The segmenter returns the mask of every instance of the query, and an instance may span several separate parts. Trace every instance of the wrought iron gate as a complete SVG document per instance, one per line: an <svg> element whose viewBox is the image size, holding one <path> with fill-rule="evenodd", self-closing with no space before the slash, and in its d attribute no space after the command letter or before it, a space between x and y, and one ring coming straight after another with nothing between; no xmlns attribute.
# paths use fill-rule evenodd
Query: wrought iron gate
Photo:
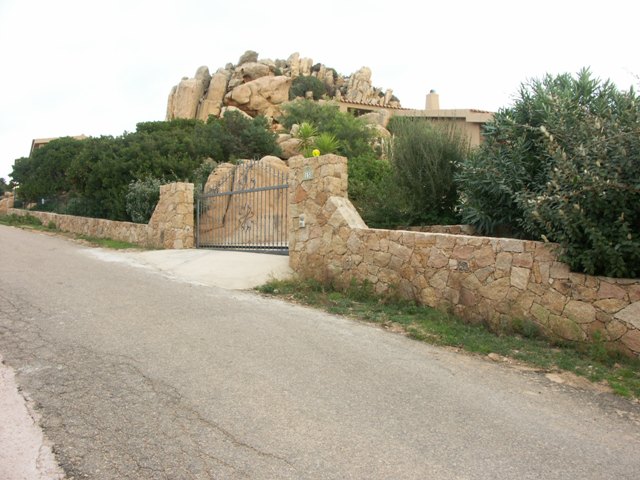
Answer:
<svg viewBox="0 0 640 480"><path fill-rule="evenodd" d="M287 172L262 163L258 161L244 161L227 173L215 186L199 196L197 202L197 214L196 247L201 248L212 248L263 251L269 251L273 253L288 253L288 183Z"/></svg>

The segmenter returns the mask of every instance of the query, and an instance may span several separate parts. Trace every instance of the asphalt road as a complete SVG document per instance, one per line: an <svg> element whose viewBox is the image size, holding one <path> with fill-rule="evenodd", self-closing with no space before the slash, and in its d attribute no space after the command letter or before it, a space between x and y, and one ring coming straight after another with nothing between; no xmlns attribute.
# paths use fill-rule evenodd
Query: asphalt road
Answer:
<svg viewBox="0 0 640 480"><path fill-rule="evenodd" d="M380 329L257 295L199 285L119 262L104 262L86 248L62 238L0 226L0 351L6 364L15 369L18 386L34 401L45 432L68 478L111 479L448 479L638 479L640 470L640 407L610 394L581 390L551 382L540 373L519 370L482 359L425 345Z"/></svg>

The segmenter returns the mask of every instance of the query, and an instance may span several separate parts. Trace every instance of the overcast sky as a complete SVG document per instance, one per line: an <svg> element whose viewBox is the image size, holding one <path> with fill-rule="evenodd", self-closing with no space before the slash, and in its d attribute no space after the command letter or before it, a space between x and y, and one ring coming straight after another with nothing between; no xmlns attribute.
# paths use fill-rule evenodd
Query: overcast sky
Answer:
<svg viewBox="0 0 640 480"><path fill-rule="evenodd" d="M493 111L510 104L522 81L549 73L575 72L588 65L597 76L611 79L622 89L639 86L638 26L640 2L629 0L587 1L540 0L529 2L491 0L422 1L416 0L317 1L213 0L0 0L0 177L8 178L14 159L28 155L32 138L72 135L117 135L134 130L138 121L164 120L168 92L184 76L193 76L198 67L205 64L212 72L230 62L234 64L245 50L256 50L261 58L284 59L296 51L347 75L366 65L372 69L374 86L392 89L404 107L423 108L425 95L432 88L440 94L440 108L475 108Z"/></svg>

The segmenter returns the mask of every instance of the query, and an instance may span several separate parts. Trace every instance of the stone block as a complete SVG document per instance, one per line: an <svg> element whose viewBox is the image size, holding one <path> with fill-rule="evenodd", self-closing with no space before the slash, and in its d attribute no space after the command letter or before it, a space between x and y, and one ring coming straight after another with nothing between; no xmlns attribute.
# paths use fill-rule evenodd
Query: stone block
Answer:
<svg viewBox="0 0 640 480"><path fill-rule="evenodd" d="M581 285L573 285L571 293L571 298L576 300L589 301L594 301L596 298L596 291L594 288Z"/></svg>
<svg viewBox="0 0 640 480"><path fill-rule="evenodd" d="M601 279L599 288L597 294L597 299L609 298L613 298L623 300L627 299L627 294L625 289Z"/></svg>
<svg viewBox="0 0 640 480"><path fill-rule="evenodd" d="M613 320L606 324L606 328L608 335L609 339L614 341L619 339L626 334L628 330L627 326L623 323L617 320Z"/></svg>
<svg viewBox="0 0 640 480"><path fill-rule="evenodd" d="M512 254L505 252L497 253L495 266L496 270L510 270L512 263L513 259Z"/></svg>
<svg viewBox="0 0 640 480"><path fill-rule="evenodd" d="M520 294L517 298L515 302L521 312L525 315L529 313L534 302L537 298L535 295L529 292L525 292Z"/></svg>
<svg viewBox="0 0 640 480"><path fill-rule="evenodd" d="M596 311L594 306L589 303L580 301L571 300L566 305L563 312L563 316L579 324L588 323L592 322L596 320Z"/></svg>
<svg viewBox="0 0 640 480"><path fill-rule="evenodd" d="M535 260L538 262L551 262L556 261L557 256L554 252L554 246L542 243L537 243L535 250Z"/></svg>
<svg viewBox="0 0 640 480"><path fill-rule="evenodd" d="M494 267L492 266L488 266L478 270L474 273L476 277L479 281L480 283L484 283L494 272Z"/></svg>
<svg viewBox="0 0 640 480"><path fill-rule="evenodd" d="M434 268L442 268L448 265L449 257L443 253L440 249L436 247L431 247L429 258L427 262L427 266Z"/></svg>
<svg viewBox="0 0 640 480"><path fill-rule="evenodd" d="M429 281L429 284L435 289L439 291L443 291L447 285L448 279L450 272L447 270L440 270L433 275Z"/></svg>
<svg viewBox="0 0 640 480"><path fill-rule="evenodd" d="M464 288L463 287L460 291L460 298L459 300L462 305L468 306L472 306L476 305L477 301L477 298L475 293L471 290Z"/></svg>
<svg viewBox="0 0 640 480"><path fill-rule="evenodd" d="M628 287L628 291L629 299L630 302L635 302L640 301L640 284L636 284Z"/></svg>
<svg viewBox="0 0 640 480"><path fill-rule="evenodd" d="M572 291L572 287L571 283L567 280L556 279L551 281L551 287L563 295L569 295Z"/></svg>
<svg viewBox="0 0 640 480"><path fill-rule="evenodd" d="M585 285L586 279L586 275L584 274L577 273L573 272L569 272L569 279L573 286L574 285Z"/></svg>
<svg viewBox="0 0 640 480"><path fill-rule="evenodd" d="M570 271L569 266L563 263L559 262L552 262L550 270L550 279L568 279Z"/></svg>
<svg viewBox="0 0 640 480"><path fill-rule="evenodd" d="M528 268L528 269L532 268L533 264L533 253L516 253L513 255L513 259L512 266L517 267Z"/></svg>
<svg viewBox="0 0 640 480"><path fill-rule="evenodd" d="M400 258L404 261L408 261L410 258L412 253L412 249L398 243L394 242L390 242L389 247L389 253Z"/></svg>
<svg viewBox="0 0 640 480"><path fill-rule="evenodd" d="M471 258L475 251L475 247L466 245L456 245L453 250L451 256L453 259L460 260L467 260Z"/></svg>
<svg viewBox="0 0 640 480"><path fill-rule="evenodd" d="M605 298L607 299L602 299L595 302L594 305L601 310L606 313L612 314L616 313L628 305L628 302L619 299L611 298Z"/></svg>
<svg viewBox="0 0 640 480"><path fill-rule="evenodd" d="M455 305L459 303L460 296L460 292L456 289L448 287L446 287L444 293L444 297L450 304Z"/></svg>
<svg viewBox="0 0 640 480"><path fill-rule="evenodd" d="M520 240L514 239L500 239L498 242L498 252L505 252L520 253L524 252L524 242Z"/></svg>
<svg viewBox="0 0 640 480"><path fill-rule="evenodd" d="M496 255L493 249L490 245L485 245L487 246L483 246L478 250L476 250L473 256L475 263L478 268L483 268L494 264L496 260Z"/></svg>
<svg viewBox="0 0 640 480"><path fill-rule="evenodd" d="M571 341L585 341L587 337L586 333L582 330L578 324L566 318L552 314L549 318L549 327L552 333L563 339Z"/></svg>
<svg viewBox="0 0 640 480"><path fill-rule="evenodd" d="M456 241L456 236L452 235L444 234L433 234L436 238L436 242L435 244L437 248L445 250L451 250L455 247Z"/></svg>
<svg viewBox="0 0 640 480"><path fill-rule="evenodd" d="M413 250L416 244L416 234L411 232L404 232L401 236L399 243L412 250Z"/></svg>
<svg viewBox="0 0 640 480"><path fill-rule="evenodd" d="M517 267L513 266L511 272L510 281L511 285L521 290L526 290L531 272L532 271L528 268Z"/></svg>
<svg viewBox="0 0 640 480"><path fill-rule="evenodd" d="M548 290L541 296L540 303L547 308L553 313L559 315L563 312L565 305L567 302L567 298L559 293L553 290Z"/></svg>
<svg viewBox="0 0 640 480"><path fill-rule="evenodd" d="M347 243L347 247L351 253L359 252L362 247L362 242L356 233L351 233L348 238Z"/></svg>
<svg viewBox="0 0 640 480"><path fill-rule="evenodd" d="M640 330L630 330L622 336L620 340L625 346L631 350L637 355L640 353Z"/></svg>
<svg viewBox="0 0 640 480"><path fill-rule="evenodd" d="M510 287L510 278L506 277L504 278L498 279L486 285L482 286L479 290L480 295L485 298L495 301L499 301L505 298Z"/></svg>
<svg viewBox="0 0 640 480"><path fill-rule="evenodd" d="M415 237L415 247L418 248L426 248L435 245L435 238L432 236L421 234L416 234Z"/></svg>
<svg viewBox="0 0 640 480"><path fill-rule="evenodd" d="M640 300L629 305L620 311L616 315L615 313L615 318L635 327L636 329L640 329Z"/></svg>
<svg viewBox="0 0 640 480"><path fill-rule="evenodd" d="M391 255L391 259L388 265L388 267L394 270L399 272L402 268L407 262L403 259L394 255Z"/></svg>
<svg viewBox="0 0 640 480"><path fill-rule="evenodd" d="M482 284L477 278L474 274L468 274L460 279L460 286L467 289L471 291L478 292L482 288Z"/></svg>

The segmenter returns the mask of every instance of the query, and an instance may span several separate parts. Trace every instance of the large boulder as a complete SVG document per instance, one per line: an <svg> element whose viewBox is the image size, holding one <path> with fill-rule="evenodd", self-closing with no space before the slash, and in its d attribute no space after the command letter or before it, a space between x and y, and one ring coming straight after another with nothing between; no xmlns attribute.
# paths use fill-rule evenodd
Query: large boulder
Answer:
<svg viewBox="0 0 640 480"><path fill-rule="evenodd" d="M198 69L194 78L183 78L178 85L174 87L171 91L168 102L167 115L167 120L172 120L178 118L185 118L187 119L196 118L200 100L209 86L211 78L207 66L203 66Z"/></svg>
<svg viewBox="0 0 640 480"><path fill-rule="evenodd" d="M226 106L221 109L220 117L224 117L224 115L228 112L233 112L233 111L237 112L244 117L249 120L253 120L253 117L240 109L236 107L232 106Z"/></svg>
<svg viewBox="0 0 640 480"><path fill-rule="evenodd" d="M345 98L350 101L367 103L367 101L371 99L372 94L371 71L368 67L363 67L350 77Z"/></svg>
<svg viewBox="0 0 640 480"><path fill-rule="evenodd" d="M272 73L270 67L264 63L250 62L251 63L246 63L236 69L236 73L234 75L242 78L244 82L247 82L255 80L258 78L270 75Z"/></svg>
<svg viewBox="0 0 640 480"><path fill-rule="evenodd" d="M225 70L220 70L211 77L211 79L208 90L204 99L200 105L198 110L198 114L197 118L201 120L206 121L210 115L220 116L224 98L227 90L227 85L232 72Z"/></svg>
<svg viewBox="0 0 640 480"><path fill-rule="evenodd" d="M276 118L280 113L279 104L288 100L289 88L292 80L300 76L315 76L326 85L328 95L339 101L343 100L381 106L400 107L400 103L393 95L393 91L389 89L385 91L372 86L370 68L364 67L348 77L338 74L335 70L320 63L313 64L312 58L302 58L298 52L290 55L287 60L278 59L274 60L267 59L259 60L257 52L247 51L240 58L237 65L228 63L225 68L217 71L212 78L206 66L199 68L194 78L185 78L171 90L167 104L167 120L178 118L197 118L205 121L210 115L221 116L224 106L234 106L253 116L260 114Z"/></svg>
<svg viewBox="0 0 640 480"><path fill-rule="evenodd" d="M252 116L261 115L269 117L277 117L280 113L279 105L288 100L291 78L286 76L265 76L236 87L225 96L225 104L229 106L235 106Z"/></svg>
<svg viewBox="0 0 640 480"><path fill-rule="evenodd" d="M300 154L300 146L301 142L298 138L294 138L289 135L283 135L279 136L277 142L282 152L282 158L287 159Z"/></svg>

